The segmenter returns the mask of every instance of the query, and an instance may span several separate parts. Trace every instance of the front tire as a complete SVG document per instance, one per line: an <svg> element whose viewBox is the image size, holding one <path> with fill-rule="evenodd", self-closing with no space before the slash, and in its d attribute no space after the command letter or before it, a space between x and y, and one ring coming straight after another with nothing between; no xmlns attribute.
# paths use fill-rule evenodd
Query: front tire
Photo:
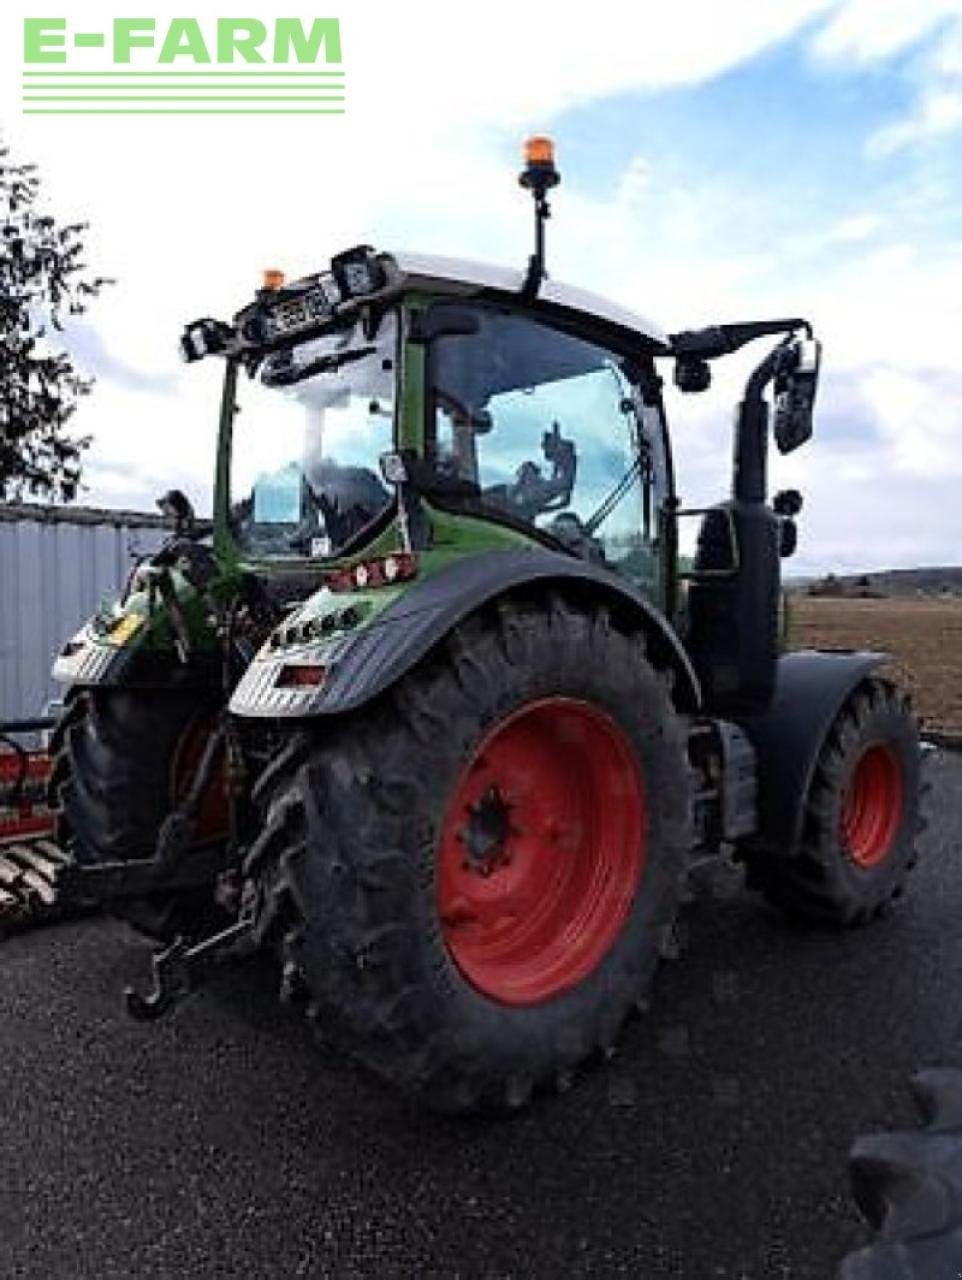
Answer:
<svg viewBox="0 0 962 1280"><path fill-rule="evenodd" d="M843 706L821 750L805 809L801 846L792 857L751 844L742 851L748 866L748 883L790 916L819 923L848 926L860 925L880 914L891 900L902 893L907 874L916 861L915 840L921 825L919 814L920 777L918 727L906 696L884 678L872 677L859 686Z"/></svg>
<svg viewBox="0 0 962 1280"><path fill-rule="evenodd" d="M594 1050L610 1050L629 1011L644 1002L676 909L678 887L688 846L688 781L684 733L671 702L668 678L647 661L641 639L616 631L604 613L555 602L550 605L509 603L467 621L383 700L336 725L304 733L283 752L257 788L268 818L248 865L267 887L268 924L280 944L287 977L303 975L322 1035L404 1092L442 1111L520 1105L539 1085L566 1079Z"/></svg>

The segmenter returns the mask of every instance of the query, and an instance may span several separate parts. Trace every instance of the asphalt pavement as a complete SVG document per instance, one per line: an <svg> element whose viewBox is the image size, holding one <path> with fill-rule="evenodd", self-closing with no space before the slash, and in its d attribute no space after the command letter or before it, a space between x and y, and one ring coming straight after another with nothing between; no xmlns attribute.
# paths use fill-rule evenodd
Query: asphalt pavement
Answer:
<svg viewBox="0 0 962 1280"><path fill-rule="evenodd" d="M147 946L118 923L88 919L9 939L0 948L0 1277L45 1280L223 1277L454 1277L605 1276L828 1280L841 1256L870 1238L849 1194L845 1157L856 1134L917 1125L907 1081L920 1066L962 1066L962 757L929 761L931 824L908 896L886 920L846 934L788 928L726 869L705 878L685 916L686 952L662 971L652 1013L632 1026L613 1064L587 1072L572 1091L506 1121L452 1121L418 1115L349 1067L316 1052L297 1011L277 1005L272 965L260 958L229 971L156 1026L134 1024L122 1010L120 987L145 973Z"/></svg>

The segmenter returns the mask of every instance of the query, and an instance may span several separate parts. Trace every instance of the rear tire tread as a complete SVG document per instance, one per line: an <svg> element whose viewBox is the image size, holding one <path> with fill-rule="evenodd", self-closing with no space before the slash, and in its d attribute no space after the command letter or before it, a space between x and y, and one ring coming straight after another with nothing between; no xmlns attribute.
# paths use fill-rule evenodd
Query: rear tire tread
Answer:
<svg viewBox="0 0 962 1280"><path fill-rule="evenodd" d="M285 747L256 788L267 821L246 865L282 895L288 929L278 929L277 911L265 931L279 952L282 965L309 974L308 1018L327 1048L334 1044L382 1078L440 1111L517 1109L538 1091L569 1081L591 1055L611 1050L628 1016L645 1005L661 947L654 943L651 955L624 961L631 991L606 990L590 1026L566 1026L537 1064L501 1070L478 1064L480 1045L455 1042L437 1012L410 972L411 903L417 874L404 838L414 816L430 811L423 768L411 767L410 741L434 747L450 738L453 713L473 700L481 681L491 678L483 657L494 649L508 665L529 672L545 659L534 640L545 621L545 607L514 602L470 619L451 634L435 656L382 700L333 731L328 726L310 749ZM665 804L674 817L664 822L671 872L658 889L656 940L672 937L680 869L688 846L685 734L671 706L664 674L648 666L640 638L613 631L607 612L590 615L555 597L546 611L553 661L570 665L587 641L593 656L627 689L637 688L640 670L650 672L649 687L662 715L644 731L678 762L679 796Z"/></svg>

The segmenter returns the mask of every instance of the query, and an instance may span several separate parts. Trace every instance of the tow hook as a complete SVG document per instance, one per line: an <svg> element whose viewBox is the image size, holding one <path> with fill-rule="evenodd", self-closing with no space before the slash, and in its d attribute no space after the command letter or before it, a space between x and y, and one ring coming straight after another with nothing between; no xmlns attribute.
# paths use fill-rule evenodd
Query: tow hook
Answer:
<svg viewBox="0 0 962 1280"><path fill-rule="evenodd" d="M125 988L124 996L127 1012L138 1022L156 1021L205 983L214 969L226 961L240 958L254 951L257 945L254 933L254 919L252 915L243 917L230 927L191 946L181 936L165 949L155 952L152 958L152 989L146 994L142 994L132 987Z"/></svg>

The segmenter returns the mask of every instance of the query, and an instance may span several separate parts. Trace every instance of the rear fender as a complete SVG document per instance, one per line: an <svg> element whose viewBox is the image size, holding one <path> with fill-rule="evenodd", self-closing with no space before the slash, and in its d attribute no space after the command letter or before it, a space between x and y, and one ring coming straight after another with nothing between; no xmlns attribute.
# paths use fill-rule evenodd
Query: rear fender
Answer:
<svg viewBox="0 0 962 1280"><path fill-rule="evenodd" d="M145 563L138 572L142 582L128 596L95 614L62 648L53 663L52 678L66 685L168 687L173 679L180 685L208 685L217 655L217 632L200 593L183 572ZM178 613L180 631L186 641L190 661L183 663L178 651L178 629L172 617L171 602ZM148 587L151 575L168 580L167 597L152 596Z"/></svg>
<svg viewBox="0 0 962 1280"><path fill-rule="evenodd" d="M738 720L757 753L758 789L758 828L754 839L776 854L790 855L799 847L805 806L822 746L846 700L862 681L887 659L886 654L870 652L830 652L807 650L780 656L777 667L775 693L770 707L762 714Z"/></svg>
<svg viewBox="0 0 962 1280"><path fill-rule="evenodd" d="M299 717L337 714L364 705L397 681L468 615L497 598L526 587L561 587L574 596L606 603L617 622L645 631L653 660L675 672L674 700L680 711L696 711L700 705L700 689L692 665L668 622L631 583L599 567L546 549L493 550L462 559L416 583L384 609L369 625L338 643L335 651L319 649L316 660L327 667L326 681L315 688L276 687L285 656L262 651L248 669L231 698L230 710L240 717Z"/></svg>

